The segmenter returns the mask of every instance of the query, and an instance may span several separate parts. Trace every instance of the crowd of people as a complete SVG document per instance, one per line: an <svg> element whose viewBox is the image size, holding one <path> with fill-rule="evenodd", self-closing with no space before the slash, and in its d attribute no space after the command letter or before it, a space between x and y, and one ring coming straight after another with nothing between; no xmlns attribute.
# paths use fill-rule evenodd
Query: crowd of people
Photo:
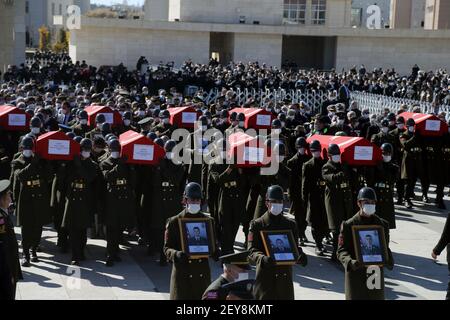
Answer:
<svg viewBox="0 0 450 320"><path fill-rule="evenodd" d="M9 68L0 89L0 105L12 104L31 115L28 132L9 132L0 128L0 185L1 222L6 225L13 213L22 232L22 269L39 261L42 227L52 223L58 234L57 244L62 252L71 254L70 264L79 265L86 259L87 229L92 230L90 237L107 239L105 265L112 266L120 261L120 247L125 235L136 237L139 244L147 246L149 255L158 255L162 267L172 262L171 295L173 299L198 299L218 296L210 285L210 273L207 259L191 259L182 248L178 218L199 218L212 219L215 249L211 256L224 255L223 261L234 255L235 238L241 225L245 234L248 260L257 266L255 297L262 299L294 299L291 266L279 266L264 251L260 235L262 230L291 230L299 250L298 263L306 267L308 259L301 249L307 242L314 241L317 255L343 264L349 277L349 298L383 298L383 292L370 293L359 285L355 286L364 267L356 260L345 224L352 219L354 224L380 224L389 238L389 229L396 229L394 203L412 208L417 180L421 183L422 201L427 203L430 184L436 185L436 206L445 210L444 188L450 184L450 131L438 138L423 137L412 120L401 116L404 111L421 112L419 107L407 106L395 113L387 110L374 115L351 100L351 91L356 90L428 101L441 104L450 101L450 75L445 71L423 72L415 65L410 76L400 77L395 71L378 69L369 72L362 66L342 73L330 72L281 70L258 63L232 63L224 67L212 60L207 66L186 62L176 71L171 64L148 68L145 59L140 59L136 70L128 71L124 66L95 68L83 62L72 63L65 54L37 53L22 66ZM237 106L235 87L315 89L329 92L332 98L325 102L321 113L315 114L309 105L285 100L265 107L273 116L270 133L263 137L279 164L279 170L271 175L261 175L259 167L244 168L226 163L228 140L213 136L207 153L214 155L212 162L173 162L177 140L172 140L172 134L177 128L170 120L170 107L192 106L200 117L186 140L191 142L186 150L193 159L199 151L192 133L213 128L224 135L245 130L245 114L230 111ZM335 143L327 146L327 158L323 158L323 147L318 140L307 142L307 138L316 135L328 135L362 137L382 148L383 160L373 167L356 167L341 161L341 151ZM138 131L165 149L165 156L157 166L130 165L121 154L119 135L130 130ZM34 152L37 138L45 132L61 130L80 144L81 153L71 161L45 160ZM98 114L93 125L88 126L88 114L84 108L90 105L104 105L120 112L122 123L112 127L103 114ZM185 96L184 87L193 84L204 90L217 87L221 94L214 103L206 104L201 95ZM239 279L239 273L224 261L226 283ZM11 262L10 267L14 283L21 278L20 265ZM286 198L295 222L282 215ZM17 257L17 248L9 241L8 255ZM259 107L258 101L250 98L244 107ZM436 115L440 121L447 123L445 111ZM312 230L313 240L305 237L308 225ZM390 254L386 265L392 267L394 263Z"/></svg>

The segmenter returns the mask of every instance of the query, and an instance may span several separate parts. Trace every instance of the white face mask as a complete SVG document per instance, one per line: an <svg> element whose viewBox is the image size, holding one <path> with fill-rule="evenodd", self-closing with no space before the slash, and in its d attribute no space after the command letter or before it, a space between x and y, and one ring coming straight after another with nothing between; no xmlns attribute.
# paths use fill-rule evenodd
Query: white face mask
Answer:
<svg viewBox="0 0 450 320"><path fill-rule="evenodd" d="M131 120L125 119L124 121L124 125L127 126L129 126L131 122Z"/></svg>
<svg viewBox="0 0 450 320"><path fill-rule="evenodd" d="M118 159L120 156L120 152L111 152L111 157L114 159Z"/></svg>
<svg viewBox="0 0 450 320"><path fill-rule="evenodd" d="M283 204L281 203L272 203L270 209L271 214L277 216L283 212Z"/></svg>
<svg viewBox="0 0 450 320"><path fill-rule="evenodd" d="M31 150L23 150L22 153L24 157L28 158L32 156L33 155L33 151Z"/></svg>
<svg viewBox="0 0 450 320"><path fill-rule="evenodd" d="M343 125L345 122L345 120L343 119L338 119L337 122L338 125Z"/></svg>
<svg viewBox="0 0 450 320"><path fill-rule="evenodd" d="M87 159L88 158L90 157L90 151L82 151L81 153L82 157Z"/></svg>
<svg viewBox="0 0 450 320"><path fill-rule="evenodd" d="M332 155L331 158L332 162L336 163L340 163L341 159L341 156L339 155Z"/></svg>
<svg viewBox="0 0 450 320"><path fill-rule="evenodd" d="M163 121L164 124L169 124L170 119L169 118L165 118Z"/></svg>
<svg viewBox="0 0 450 320"><path fill-rule="evenodd" d="M239 127L243 128L245 126L245 122L244 121L240 121L239 123Z"/></svg>
<svg viewBox="0 0 450 320"><path fill-rule="evenodd" d="M187 211L192 214L196 214L200 211L201 207L200 204L187 204Z"/></svg>
<svg viewBox="0 0 450 320"><path fill-rule="evenodd" d="M386 162L386 163L391 161L392 157L392 156L383 155L383 161Z"/></svg>
<svg viewBox="0 0 450 320"><path fill-rule="evenodd" d="M235 280L236 282L241 281L248 280L249 278L249 273L247 272L242 272L238 274L238 278Z"/></svg>
<svg viewBox="0 0 450 320"><path fill-rule="evenodd" d="M85 119L81 119L80 122L80 124L85 125L87 125L87 122L89 122Z"/></svg>
<svg viewBox="0 0 450 320"><path fill-rule="evenodd" d="M376 210L376 205L374 204L364 204L363 207L363 211L366 215L370 216L374 214L375 214Z"/></svg>
<svg viewBox="0 0 450 320"><path fill-rule="evenodd" d="M31 133L35 134L39 134L40 132L40 128L33 127L32 129L31 127Z"/></svg>
<svg viewBox="0 0 450 320"><path fill-rule="evenodd" d="M316 158L320 158L321 154L321 152L319 151L316 151L312 152L313 157Z"/></svg>
<svg viewBox="0 0 450 320"><path fill-rule="evenodd" d="M102 125L102 123L97 123L96 127L98 128L96 129L101 129Z"/></svg>
<svg viewBox="0 0 450 320"><path fill-rule="evenodd" d="M170 160L173 158L173 153L171 152L167 152L166 154L166 158Z"/></svg>
<svg viewBox="0 0 450 320"><path fill-rule="evenodd" d="M389 129L388 127L382 127L381 130L384 134L388 133Z"/></svg>
<svg viewBox="0 0 450 320"><path fill-rule="evenodd" d="M300 155L304 155L305 153L305 148L300 148L299 147L298 152Z"/></svg>
<svg viewBox="0 0 450 320"><path fill-rule="evenodd" d="M401 130L405 129L404 128L404 124L397 124L397 128Z"/></svg>
<svg viewBox="0 0 450 320"><path fill-rule="evenodd" d="M414 127L410 126L409 128L408 126L408 131L412 133L413 131L414 133Z"/></svg>

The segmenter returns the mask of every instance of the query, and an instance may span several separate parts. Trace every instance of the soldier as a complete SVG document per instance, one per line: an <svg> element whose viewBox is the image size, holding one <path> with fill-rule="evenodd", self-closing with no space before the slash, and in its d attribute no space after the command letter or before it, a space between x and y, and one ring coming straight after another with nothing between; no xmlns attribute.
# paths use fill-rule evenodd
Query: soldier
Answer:
<svg viewBox="0 0 450 320"><path fill-rule="evenodd" d="M358 213L348 220L343 222L340 229L338 252L338 258L345 270L345 294L347 300L384 300L384 266L379 267L381 288L372 288L367 285L368 277L373 273L368 273L367 266L364 266L357 258L355 251L354 240L352 234L352 226L363 225L378 225L383 227L387 246L389 245L389 226L388 222L376 215L376 206L377 198L375 192L372 188L364 187L359 191L357 201L360 209ZM385 267L392 271L394 264L392 253L389 248L387 247L387 254Z"/></svg>
<svg viewBox="0 0 450 320"><path fill-rule="evenodd" d="M100 171L98 165L90 158L92 149L92 144L91 140L85 138L80 142L81 152L81 156L75 156L73 161L67 171L66 184L66 201L64 214L62 224L63 227L67 228L69 235L69 241L72 253L71 265L79 265L80 261L85 260L84 250L87 240L87 228L91 226L93 221L94 213L102 211L98 209L99 202L97 198L101 193L96 182L99 178L98 174Z"/></svg>
<svg viewBox="0 0 450 320"><path fill-rule="evenodd" d="M88 113L84 110L83 110L79 112L78 117L78 123L73 126L73 130L76 135L79 136L83 137L89 132L90 128L87 123L88 123Z"/></svg>
<svg viewBox="0 0 450 320"><path fill-rule="evenodd" d="M186 218L203 218L211 219L211 223L215 222L201 211L202 199L203 195L201 187L198 183L189 183L186 187L184 193L184 201L186 208L176 216L169 218L166 225L164 251L169 262L173 263L170 285L170 300L199 300L211 282L210 269L208 259L204 258L196 259L191 259L187 253L182 250L182 234L180 234L179 220ZM217 256L217 252L213 252L213 257ZM213 238L209 240L216 242Z"/></svg>
<svg viewBox="0 0 450 320"><path fill-rule="evenodd" d="M175 129L176 129L176 126L171 124L170 121L170 114L168 110L162 110L159 114L159 119L160 117L161 121L157 126L155 126L153 131L159 136L157 137L161 137L165 135L170 137Z"/></svg>
<svg viewBox="0 0 450 320"><path fill-rule="evenodd" d="M122 118L123 119L123 123L116 129L118 135L119 135L126 132L130 130L136 131L137 133L137 128L133 126L132 121L132 113L129 111L125 111Z"/></svg>
<svg viewBox="0 0 450 320"><path fill-rule="evenodd" d="M294 215L298 228L300 244L302 247L307 240L305 233L307 225L306 218L306 208L305 204L302 200L302 174L303 165L311 158L306 152L308 145L304 137L300 137L296 139L295 145L297 152L287 163L287 165L291 170L292 177L290 186L289 187L289 196L291 203L290 213Z"/></svg>
<svg viewBox="0 0 450 320"><path fill-rule="evenodd" d="M15 300L16 284L19 280L23 279L20 265L17 240L15 235L13 222L9 212L9 207L12 202L10 187L10 182L7 180L1 180L0 183L0 300Z"/></svg>
<svg viewBox="0 0 450 320"><path fill-rule="evenodd" d="M96 127L90 131L85 134L85 137L93 141L98 137L103 137L102 129L102 125L106 122L106 119L104 114L99 113L99 114L96 115L95 121Z"/></svg>
<svg viewBox="0 0 450 320"><path fill-rule="evenodd" d="M121 146L118 140L110 140L109 146L110 152L109 157L101 162L100 166L106 185L105 209L103 213L103 220L106 226L107 254L106 266L113 266L115 262L120 262L119 251L119 245L123 231L126 228L134 225L133 221L135 214L135 195L136 173L133 166L126 164L126 157L120 157Z"/></svg>
<svg viewBox="0 0 450 320"><path fill-rule="evenodd" d="M22 140L21 145L23 150L21 155L10 164L12 168L10 181L12 182L14 200L16 203L17 225L21 226L23 254L24 258L21 265L25 267L30 267L30 251L31 249L32 262L39 262L36 250L40 242L43 226L51 221L50 210L50 191L53 178L53 173L49 163L33 153L34 143L33 138L26 137Z"/></svg>
<svg viewBox="0 0 450 320"><path fill-rule="evenodd" d="M178 160L173 158L173 150L177 144L174 140L170 140L165 143L164 148L166 154L165 158L161 160L158 166L154 168L151 183L151 198L150 202L152 206L150 218L150 227L153 243L151 245L152 249L159 254L159 262L162 266L167 265L167 260L163 252L165 223L169 218L178 214L182 209L182 196L183 190L182 188L185 184L185 172L184 167Z"/></svg>
<svg viewBox="0 0 450 320"><path fill-rule="evenodd" d="M313 157L311 159L304 163L302 171L302 199L307 209L307 222L311 227L312 235L316 244L316 248L315 251L317 255L324 256L325 249L322 244L322 241L329 231L328 227L327 214L325 206L325 188L326 184L322 177L322 168L326 161L321 158L321 143L317 140L315 140L310 143L309 149Z"/></svg>
<svg viewBox="0 0 450 320"><path fill-rule="evenodd" d="M153 118L149 117L146 117L138 122L138 124L140 128L140 133L146 136L149 134L151 126L153 122Z"/></svg>
<svg viewBox="0 0 450 320"><path fill-rule="evenodd" d="M245 180L243 176L243 170L232 165L228 165L225 161L228 159L224 158L222 163L213 163L210 168L212 177L219 188L219 198L218 213L221 230L221 249L223 254L229 254L234 252L234 246L235 238L237 234L245 207L246 201L243 192Z"/></svg>
<svg viewBox="0 0 450 320"><path fill-rule="evenodd" d="M332 261L337 261L336 253L338 244L339 228L341 223L352 216L353 205L352 200L352 192L350 186L350 178L348 166L345 162L341 164L341 153L338 145L334 144L329 144L328 151L329 160L322 168L322 175L323 179L326 183L325 194L325 204L328 221L328 226L333 235L333 251L331 257Z"/></svg>
<svg viewBox="0 0 450 320"><path fill-rule="evenodd" d="M437 244L433 249L431 253L432 258L436 261L437 258L446 247L447 249L447 262L449 271L450 273L450 218L450 213L447 217L442 234ZM450 280L449 280L447 288L446 300L450 300Z"/></svg>
<svg viewBox="0 0 450 320"><path fill-rule="evenodd" d="M408 129L399 137L403 148L403 156L401 170L401 178L407 180L406 195L406 206L409 210L413 205L411 201L414 197L414 190L416 182L419 177L423 183L422 151L422 140L419 132L415 130L415 122L411 117L406 123ZM424 194L424 201L427 200Z"/></svg>
<svg viewBox="0 0 450 320"><path fill-rule="evenodd" d="M261 235L261 231L291 230L294 237L294 242L297 246L298 238L296 222L287 218L283 214L283 209L284 191L279 185L272 185L267 189L266 200L267 211L261 217L251 221L248 238L249 261L256 266L256 278L254 295L257 300L294 300L294 291L292 277L292 266L288 265L277 265L271 256L267 256ZM299 255L297 263L303 266L307 266L307 257L299 246Z"/></svg>
<svg viewBox="0 0 450 320"><path fill-rule="evenodd" d="M389 120L385 119L381 121L381 127L380 132L372 136L371 141L373 143L379 147L381 147L383 144L388 143L392 145L393 147L395 144L395 137L391 134L389 132Z"/></svg>
<svg viewBox="0 0 450 320"><path fill-rule="evenodd" d="M401 167L403 159L403 149L402 145L400 141L400 137L405 131L405 121L403 117L399 116L396 120L396 128L388 132L394 137L394 141L393 145L394 149L393 157L394 155L393 162ZM397 178L396 184L397 198L397 204L402 206L405 198L405 180L401 177L401 173ZM393 120L388 120L391 121Z"/></svg>
<svg viewBox="0 0 450 320"><path fill-rule="evenodd" d="M249 251L243 251L245 252L234 253L226 255L219 257L219 259L223 265L223 273L214 281L210 284L202 296L202 300L227 300L229 290L225 290L224 286L231 283L235 283L248 280L248 271L250 268L248 260Z"/></svg>
<svg viewBox="0 0 450 320"><path fill-rule="evenodd" d="M398 175L399 168L396 164L392 162L393 154L393 147L390 143L385 143L381 146L383 161L378 164L375 170L375 179L374 188L378 196L377 207L376 209L378 216L388 221L390 229L396 229L394 201L393 198L393 192L394 184Z"/></svg>
<svg viewBox="0 0 450 320"><path fill-rule="evenodd" d="M423 172L421 179L423 197L425 202L428 202L428 192L430 184L436 184L436 197L435 202L438 208L445 209L443 189L445 177L443 173L444 157L442 145L443 145L445 139L434 137L422 137L423 151Z"/></svg>
<svg viewBox="0 0 450 320"><path fill-rule="evenodd" d="M443 135L442 140L442 155L443 153L442 162L442 167L443 171L442 173L444 182L442 185L438 186L437 187L436 193L439 198L443 198L444 190L444 185L449 186L450 184L450 120L448 120L448 132ZM445 205L443 202L439 201L438 205L440 209L444 209Z"/></svg>

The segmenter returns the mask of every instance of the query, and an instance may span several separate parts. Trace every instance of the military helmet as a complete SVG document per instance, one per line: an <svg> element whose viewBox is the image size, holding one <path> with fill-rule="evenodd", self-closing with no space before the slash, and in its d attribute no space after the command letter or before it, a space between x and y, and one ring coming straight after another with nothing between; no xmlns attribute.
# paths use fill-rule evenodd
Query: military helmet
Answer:
<svg viewBox="0 0 450 320"><path fill-rule="evenodd" d="M230 121L236 121L237 119L237 113L236 112L232 112L230 116Z"/></svg>
<svg viewBox="0 0 450 320"><path fill-rule="evenodd" d="M156 138L154 141L154 143L160 146L160 147L164 148L164 141L160 138Z"/></svg>
<svg viewBox="0 0 450 320"><path fill-rule="evenodd" d="M286 114L284 113L280 113L277 118L282 122L286 121Z"/></svg>
<svg viewBox="0 0 450 320"><path fill-rule="evenodd" d="M21 146L23 150L32 150L34 146L34 139L30 136L26 136L22 139L21 144Z"/></svg>
<svg viewBox="0 0 450 320"><path fill-rule="evenodd" d="M173 152L171 151L175 148L176 144L176 141L172 140L168 140L165 144L164 146L164 150L167 152Z"/></svg>
<svg viewBox="0 0 450 320"><path fill-rule="evenodd" d="M125 111L123 115L123 119L126 120L131 120L132 118L132 113L129 111Z"/></svg>
<svg viewBox="0 0 450 320"><path fill-rule="evenodd" d="M154 132L150 132L147 134L147 138L148 138L153 141L157 139L158 138L156 133Z"/></svg>
<svg viewBox="0 0 450 320"><path fill-rule="evenodd" d="M281 186L277 185L271 185L267 190L266 196L266 200L271 201L283 201L284 199L284 192Z"/></svg>
<svg viewBox="0 0 450 320"><path fill-rule="evenodd" d="M39 117L35 116L30 120L30 127L36 128L40 128L42 123L41 119Z"/></svg>
<svg viewBox="0 0 450 320"><path fill-rule="evenodd" d="M105 123L102 123L101 127L101 131L105 133L110 133L111 131L111 125L107 122L103 122Z"/></svg>
<svg viewBox="0 0 450 320"><path fill-rule="evenodd" d="M76 136L74 132L70 131L72 132L67 132L66 135L68 137L71 139L75 138L75 136Z"/></svg>
<svg viewBox="0 0 450 320"><path fill-rule="evenodd" d="M414 119L410 118L406 121L406 126L415 126L415 122Z"/></svg>
<svg viewBox="0 0 450 320"><path fill-rule="evenodd" d="M405 120L403 116L399 116L398 118L397 116L396 123L399 124L405 124Z"/></svg>
<svg viewBox="0 0 450 320"><path fill-rule="evenodd" d="M109 144L109 147L110 151L115 152L120 152L121 150L121 145L119 141L120 140L115 139L111 139L108 144Z"/></svg>
<svg viewBox="0 0 450 320"><path fill-rule="evenodd" d="M281 128L281 121L278 119L274 119L271 124L272 126L272 128Z"/></svg>
<svg viewBox="0 0 450 320"><path fill-rule="evenodd" d="M389 127L389 120L387 119L383 119L381 122L381 126L384 127Z"/></svg>
<svg viewBox="0 0 450 320"><path fill-rule="evenodd" d="M396 121L396 117L395 113L392 113L392 112L387 115L387 120L390 121Z"/></svg>
<svg viewBox="0 0 450 320"><path fill-rule="evenodd" d="M321 151L321 146L320 141L316 140L315 140L311 142L309 146L310 151Z"/></svg>
<svg viewBox="0 0 450 320"><path fill-rule="evenodd" d="M327 150L329 155L340 155L340 153L341 153L338 145L336 144L330 144L328 148L328 150Z"/></svg>
<svg viewBox="0 0 450 320"><path fill-rule="evenodd" d="M87 138L85 138L80 141L80 146L82 150L91 150L93 145L91 140Z"/></svg>
<svg viewBox="0 0 450 320"><path fill-rule="evenodd" d="M239 113L237 116L237 120L240 121L245 121L245 114L243 113Z"/></svg>
<svg viewBox="0 0 450 320"><path fill-rule="evenodd" d="M159 114L159 118L164 119L169 118L170 116L170 112L167 110L162 110Z"/></svg>
<svg viewBox="0 0 450 320"><path fill-rule="evenodd" d="M381 147L382 153L384 154L388 153L386 154L392 154L393 152L393 148L392 144L388 143L383 143Z"/></svg>
<svg viewBox="0 0 450 320"><path fill-rule="evenodd" d="M201 185L195 182L191 182L187 184L185 188L184 195L185 198L194 200L198 200L202 199L202 190Z"/></svg>
<svg viewBox="0 0 450 320"><path fill-rule="evenodd" d="M78 143L80 143L82 141L83 137L79 136L77 136L72 139Z"/></svg>
<svg viewBox="0 0 450 320"><path fill-rule="evenodd" d="M377 198L375 190L369 187L364 187L359 190L359 192L357 198L358 201L365 200L377 201Z"/></svg>
<svg viewBox="0 0 450 320"><path fill-rule="evenodd" d="M229 114L227 110L221 110L220 113L220 118L228 118Z"/></svg>
<svg viewBox="0 0 450 320"><path fill-rule="evenodd" d="M98 123L105 123L106 121L105 115L103 114L97 114L96 117L95 122Z"/></svg>
<svg viewBox="0 0 450 320"><path fill-rule="evenodd" d="M78 118L81 119L83 119L87 120L88 118L88 114L85 110L81 110L78 114Z"/></svg>
<svg viewBox="0 0 450 320"><path fill-rule="evenodd" d="M306 148L308 144L307 143L306 139L303 137L298 137L295 142L295 147L298 148Z"/></svg>
<svg viewBox="0 0 450 320"><path fill-rule="evenodd" d="M203 115L199 117L198 120L199 121L200 121L202 126L207 126L208 124L208 118L204 115Z"/></svg>

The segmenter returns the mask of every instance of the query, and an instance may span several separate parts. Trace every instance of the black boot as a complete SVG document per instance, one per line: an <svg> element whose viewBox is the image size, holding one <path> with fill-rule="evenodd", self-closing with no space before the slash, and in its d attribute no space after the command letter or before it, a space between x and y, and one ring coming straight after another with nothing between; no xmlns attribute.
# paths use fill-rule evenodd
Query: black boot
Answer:
<svg viewBox="0 0 450 320"><path fill-rule="evenodd" d="M444 202L443 199L438 199L440 200L436 200L436 205L439 209L446 210L446 207Z"/></svg>
<svg viewBox="0 0 450 320"><path fill-rule="evenodd" d="M111 267L114 266L114 259L110 256L108 256L105 264L107 267Z"/></svg>
<svg viewBox="0 0 450 320"><path fill-rule="evenodd" d="M31 266L30 259L30 255L29 250L25 250L23 254L23 258L21 264L22 267L29 267Z"/></svg>
<svg viewBox="0 0 450 320"><path fill-rule="evenodd" d="M410 209L414 206L413 205L410 199L407 199L406 201L406 205L404 206L408 209Z"/></svg>
<svg viewBox="0 0 450 320"><path fill-rule="evenodd" d="M39 260L37 254L36 248L33 248L31 252L31 262L32 262L36 263L40 261Z"/></svg>
<svg viewBox="0 0 450 320"><path fill-rule="evenodd" d="M429 199L427 195L425 193L422 197L423 203L429 203Z"/></svg>

